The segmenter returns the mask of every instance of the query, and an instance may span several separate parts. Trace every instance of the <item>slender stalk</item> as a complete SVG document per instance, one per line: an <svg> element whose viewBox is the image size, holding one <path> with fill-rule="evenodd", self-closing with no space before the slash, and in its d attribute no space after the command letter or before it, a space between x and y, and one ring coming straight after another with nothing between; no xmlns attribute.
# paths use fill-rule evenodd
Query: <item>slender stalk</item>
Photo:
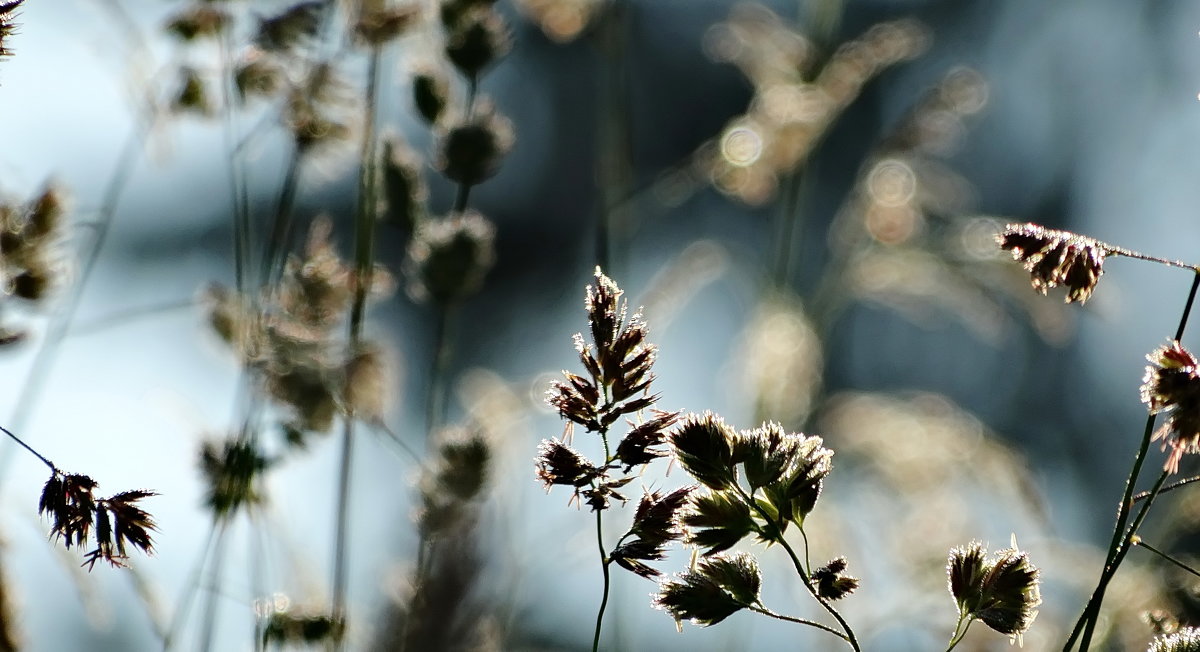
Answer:
<svg viewBox="0 0 1200 652"><path fill-rule="evenodd" d="M1149 449L1154 430L1156 415L1150 414L1147 418L1142 439L1125 487L1103 571L1096 587L1083 612L1077 621L1063 649L1067 652L1073 648L1076 640L1080 640L1081 650L1087 650L1093 633L1107 586L1115 574L1129 547L1129 540L1144 517L1166 478L1165 471L1144 502L1133 527L1126 529L1134 503L1134 490ZM1182 338L1200 283L1200 271L1194 277L1175 335L1175 341Z"/></svg>
<svg viewBox="0 0 1200 652"><path fill-rule="evenodd" d="M751 611L773 618L784 621L813 627L847 640L846 635L828 626L818 622L802 618L788 616L774 612L764 606L758 605L746 605L745 608Z"/></svg>
<svg viewBox="0 0 1200 652"><path fill-rule="evenodd" d="M440 304L436 309L432 358L430 362L429 383L426 405L426 422L427 442L431 442L434 435L444 419L445 407L446 382L445 378L450 355L448 334L451 306Z"/></svg>
<svg viewBox="0 0 1200 652"><path fill-rule="evenodd" d="M225 536L227 532L227 522L222 521L215 545L210 571L211 578L207 585L207 593L204 604L204 612L198 650L202 652L209 652L212 648L213 641L217 628L218 612L217 605L219 594L218 587L221 585L225 558Z"/></svg>
<svg viewBox="0 0 1200 652"><path fill-rule="evenodd" d="M974 618L967 618L966 613L960 613L956 627L947 647L946 652L950 652L962 641L974 620Z"/></svg>
<svg viewBox="0 0 1200 652"><path fill-rule="evenodd" d="M1195 272L1200 273L1200 266L1183 262L1178 260L1171 260L1153 256L1127 249L1106 244L1106 249L1109 255L1122 256L1150 262L1162 264L1167 266L1185 269Z"/></svg>
<svg viewBox="0 0 1200 652"><path fill-rule="evenodd" d="M170 650L175 638L186 619L189 611L200 586L200 579L211 551L223 528L215 518L210 526L209 532L198 559L189 576L184 595L171 617L166 633L163 638L163 652Z"/></svg>
<svg viewBox="0 0 1200 652"><path fill-rule="evenodd" d="M1167 553L1158 549L1142 540L1140 537L1134 536L1131 542L1131 544L1145 549L1157 555L1166 561L1179 568L1195 576L1200 577L1200 572Z"/></svg>
<svg viewBox="0 0 1200 652"><path fill-rule="evenodd" d="M845 633L844 640L857 652L861 650L857 638L848 623L828 600L820 596L813 585L803 562L792 547L774 525L774 521L768 513L748 494L739 486L735 484L735 488L746 504L756 511L763 520L776 530L774 541L780 544L788 554L804 586L819 604L832 616L836 619Z"/></svg>
<svg viewBox="0 0 1200 652"><path fill-rule="evenodd" d="M602 518L603 510L596 509L596 524L597 542L601 561L603 577L603 586L602 599L597 614L592 647L592 652L598 652L603 618L607 605L610 592L610 569L611 559L607 556L602 534Z"/></svg>
<svg viewBox="0 0 1200 652"><path fill-rule="evenodd" d="M87 284L93 273L115 217L119 202L133 175L137 158L142 151L147 137L157 120L158 112L151 111L146 118L137 122L123 146L113 167L114 172L105 189L90 243L87 247L77 280L67 291L59 311L52 320L43 339L34 356L16 399L9 422L14 430L24 431L30 418L37 408L69 327L79 306ZM7 450L0 454L0 482L5 475L4 470L12 458Z"/></svg>
<svg viewBox="0 0 1200 652"><path fill-rule="evenodd" d="M1200 481L1200 476L1193 476L1165 486L1159 491L1159 494L1167 493L1193 483ZM1149 497L1150 491L1143 491L1133 496L1133 502L1139 502Z"/></svg>
<svg viewBox="0 0 1200 652"><path fill-rule="evenodd" d="M592 652L598 652L603 618L608 602L611 587L610 566L613 560L607 555L603 540L602 509L596 509L596 528L597 542L602 569L603 581L602 599L598 609L593 639ZM607 428L600 431L604 454L605 465L611 461L611 454L607 434ZM609 405L609 388L604 386L605 404Z"/></svg>
<svg viewBox="0 0 1200 652"><path fill-rule="evenodd" d="M361 156L355 251L356 272L353 301L349 323L349 348L352 353L360 348L366 301L371 279L374 250L375 209L377 196L376 177L376 119L381 48L377 45L372 47L368 63L365 125ZM347 552L350 482L352 463L353 441L356 418L352 411L343 419L343 435L338 480L338 494L335 532L333 590L333 616L344 620L346 615L347 572ZM336 650L343 647L343 638L338 638L331 647Z"/></svg>
<svg viewBox="0 0 1200 652"><path fill-rule="evenodd" d="M13 433L6 428L0 425L0 431L7 435L35 456L50 468L53 473L58 473L59 471L57 467L48 459L39 453Z"/></svg>

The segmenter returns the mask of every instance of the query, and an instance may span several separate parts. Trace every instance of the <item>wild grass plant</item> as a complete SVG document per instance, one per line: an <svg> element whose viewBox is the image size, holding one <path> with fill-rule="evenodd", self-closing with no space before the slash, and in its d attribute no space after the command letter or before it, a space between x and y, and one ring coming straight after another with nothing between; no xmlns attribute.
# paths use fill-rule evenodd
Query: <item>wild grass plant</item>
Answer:
<svg viewBox="0 0 1200 652"><path fill-rule="evenodd" d="M745 633L750 618L772 621L803 647L862 650L895 645L895 631L914 632L917 647L982 648L1007 638L1039 649L1145 645L1156 651L1193 649L1197 635L1146 568L1157 561L1197 573L1146 527L1150 507L1186 493L1194 478L1167 483L1199 446L1196 358L1181 342L1198 284L1193 284L1175 335L1151 354L1140 394L1150 413L1091 595L1071 628L1061 602L1043 604L1043 586L1076 587L1090 557L1059 543L1023 459L964 409L933 393L831 390L827 377L848 353L838 342L839 320L864 305L916 316L937 309L983 339L994 333L996 305L1017 305L1035 329L1051 333L1056 308L1031 305L1016 266L997 260L994 238L1022 264L1040 293L1063 285L1069 303L1085 303L1095 291L1107 259L1125 256L1198 272L1191 264L1156 258L1069 232L975 216L948 158L989 92L978 72L952 67L865 151L824 231L811 197L834 129L879 75L922 55L934 35L912 19L880 23L839 44L841 2L816 2L795 22L758 5L739 5L706 36L711 54L745 74L753 94L745 110L707 141L640 187L633 148L631 5L627 0L520 0L514 5L555 41L588 40L597 55L596 204L591 210L585 330L573 338L579 366L550 384L545 403L567 424L562 436L531 443L498 437L501 406L455 406L459 347L493 324L460 321L478 292L487 295L503 232L476 191L503 168L517 129L483 89L518 34L507 6L487 0L441 0L435 3L306 0L280 3L176 2L159 27L171 40L169 60L138 92L138 116L90 220L68 226L59 189L50 186L30 201L0 204L0 269L7 284L0 345L36 347L6 434L50 469L37 509L66 548L87 546L82 565L140 566L136 554L163 547L153 512L169 498L143 488L101 497L96 479L62 470L23 435L54 370L147 144L169 125L187 122L215 133L228 186L218 212L226 216L231 270L194 300L238 374L231 422L199 443L196 460L208 530L168 620L155 628L154 649L322 647L333 650L645 649L624 621L631 611L660 612L663 621ZM658 348L678 350L669 304L684 302L737 254L711 244L689 248L646 289L646 309L634 309L614 277L629 275L653 196L681 202L711 187L731 202L774 210L769 254L738 261L754 278L728 376L734 425L712 409L680 409ZM585 548L599 582L594 611L564 624L547 640L494 569L502 558L536 555L536 566L552 567L547 550ZM570 507L563 522L581 521L587 544L545 541L508 551L495 514L533 519L507 488L529 484L529 457L541 486ZM363 564L354 522L397 520L412 552L372 605L354 597ZM278 479L320 455L330 458L328 526L297 532L278 509L296 506ZM417 338L423 320L430 336L408 366L422 368L419 405L400 405L395 337ZM353 180L349 201L322 216L305 203L323 173ZM0 4L0 85L10 58L20 1ZM364 476L363 450L395 451L395 477L384 485ZM396 518L362 497L380 487L408 497L412 519ZM269 201L255 195L266 148L283 163ZM994 513L1015 513L1010 546L988 549ZM1156 481L1139 494L1155 440L1170 451ZM0 649L19 649L11 606L5 606ZM387 323L385 301L406 302L413 323ZM63 239L72 225L76 278L63 275ZM393 121L398 86L415 125L400 131ZM154 41L135 21L122 23L131 43ZM628 597L621 569L647 599L613 608ZM684 633L688 645L717 640L712 630ZM1138 565L1125 558L1138 546L1155 556ZM505 393L506 409L524 411L523 399ZM574 586L550 586L542 594L575 593ZM234 548L240 535L251 543L244 557ZM1003 636L980 635L977 621Z"/></svg>

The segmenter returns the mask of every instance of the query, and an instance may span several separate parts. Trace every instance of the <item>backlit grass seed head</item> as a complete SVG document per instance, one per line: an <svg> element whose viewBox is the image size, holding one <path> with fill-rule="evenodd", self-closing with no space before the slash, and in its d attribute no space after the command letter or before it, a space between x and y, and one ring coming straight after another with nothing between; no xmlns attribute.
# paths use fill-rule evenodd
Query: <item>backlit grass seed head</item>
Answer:
<svg viewBox="0 0 1200 652"><path fill-rule="evenodd" d="M761 585L761 576L755 558L745 553L738 553L733 555L717 555L699 560L694 570L687 571L661 584L658 593L654 598L654 606L668 612L676 621L679 627L684 619L701 626L715 625L741 609L758 604Z"/></svg>
<svg viewBox="0 0 1200 652"><path fill-rule="evenodd" d="M838 600L848 595L858 588L860 580L845 573L847 562L844 557L838 557L825 565L813 570L810 577L815 587L817 595L828 600Z"/></svg>
<svg viewBox="0 0 1200 652"><path fill-rule="evenodd" d="M268 647L272 644L284 645L289 644L311 644L341 640L345 630L344 618L338 615L318 613L293 613L286 611L273 611L268 617L262 633L262 642L264 647Z"/></svg>
<svg viewBox="0 0 1200 652"><path fill-rule="evenodd" d="M200 4L185 9L167 21L166 30L170 33L184 41L191 41L204 37L215 37L225 28L230 18L227 13L210 4Z"/></svg>
<svg viewBox="0 0 1200 652"><path fill-rule="evenodd" d="M631 527L623 541L609 556L618 565L643 577L652 578L662 573L643 562L665 559L666 547L670 542L682 538L683 533L676 520L676 516L685 505L693 487L684 487L665 494L654 492L647 492L639 503Z"/></svg>
<svg viewBox="0 0 1200 652"><path fill-rule="evenodd" d="M3 275L4 289L8 294L33 302L43 299L61 275L53 261L56 257L55 246L60 234L63 212L63 199L60 191L48 185L37 197L24 206L0 204L0 271Z"/></svg>
<svg viewBox="0 0 1200 652"><path fill-rule="evenodd" d="M437 125L444 114L449 99L449 85L445 78L436 71L419 72L413 76L412 87L413 102L419 114L430 125Z"/></svg>
<svg viewBox="0 0 1200 652"><path fill-rule="evenodd" d="M84 545L94 532L97 547L85 555L83 563L91 570L96 562L103 559L115 566L123 566L130 545L148 554L154 549L150 533L157 528L150 514L136 505L139 501L158 494L145 490L126 491L107 498L96 498L93 493L98 484L88 476L63 473L55 469L44 487L39 502L39 513L52 517L51 537L62 540L67 548Z"/></svg>
<svg viewBox="0 0 1200 652"><path fill-rule="evenodd" d="M589 485L600 476L603 470L592 464L588 459L557 439L544 440L539 444L536 462L536 474L548 491L555 485L563 485L570 486L578 490Z"/></svg>
<svg viewBox="0 0 1200 652"><path fill-rule="evenodd" d="M270 461L263 457L251 442L239 439L226 439L220 442L208 441L203 443L200 450L199 465L206 485L205 502L218 519L230 517L243 507L261 504L265 497L261 492L261 481L263 473L270 465Z"/></svg>
<svg viewBox="0 0 1200 652"><path fill-rule="evenodd" d="M1001 248L1012 252L1014 259L1020 261L1031 276L1031 281L1034 289L1045 295L1048 289L1062 285L1068 289L1066 302L1085 303L1093 292L1103 271L1103 265L1106 255L1112 251L1112 247L1091 238L1068 232L1049 229L1032 223L1020 224L1010 224L995 238Z"/></svg>
<svg viewBox="0 0 1200 652"><path fill-rule="evenodd" d="M374 342L363 342L350 356L345 365L344 402L348 415L358 418L377 421L382 419L386 412L388 404L388 397L394 394L394 384L381 347Z"/></svg>
<svg viewBox="0 0 1200 652"><path fill-rule="evenodd" d="M386 200L386 209L383 213L383 219L390 224L400 227L410 235L425 217L425 203L428 197L428 188L421 173L422 165L416 153L402 141L396 138L387 138L383 145L383 183Z"/></svg>
<svg viewBox="0 0 1200 652"><path fill-rule="evenodd" d="M456 182L469 185L477 185L490 178L498 171L501 161L513 146L515 139L512 123L505 117L497 113L487 103L480 103L473 115L466 120L448 128L438 139L436 165L443 175Z"/></svg>
<svg viewBox="0 0 1200 652"><path fill-rule="evenodd" d="M952 549L948 561L949 588L963 616L980 620L993 629L1018 641L1032 624L1038 612L1036 608L1041 604L1039 581L1040 571L1029 561L1028 554L1013 547L997 551L988 559L984 560L985 548L978 542L973 542L966 547Z"/></svg>
<svg viewBox="0 0 1200 652"><path fill-rule="evenodd" d="M1147 648L1147 652L1200 652L1200 628L1190 627L1185 627L1176 632L1156 637Z"/></svg>
<svg viewBox="0 0 1200 652"><path fill-rule="evenodd" d="M291 49L316 36L320 23L320 15L328 3L321 0L307 0L287 7L277 14L260 19L259 25L254 41L262 49L272 51L282 51Z"/></svg>
<svg viewBox="0 0 1200 652"><path fill-rule="evenodd" d="M629 473L634 466L644 465L656 459L668 455L665 449L666 431L677 421L680 412L668 412L655 410L651 419L634 426L619 443L614 458L624 464L624 473Z"/></svg>
<svg viewBox="0 0 1200 652"><path fill-rule="evenodd" d="M234 81L239 97L243 102L254 97L260 97L265 98L274 97L284 86L283 72L277 63L263 52L255 48L234 67Z"/></svg>
<svg viewBox="0 0 1200 652"><path fill-rule="evenodd" d="M465 77L474 78L486 68L507 54L511 48L512 42L511 36L501 17L491 7L472 10L459 17L453 29L447 34L445 50L448 59Z"/></svg>
<svg viewBox="0 0 1200 652"><path fill-rule="evenodd" d="M214 110L204 81L197 70L190 68L184 68L180 73L179 85L171 104L172 110L179 113L192 113L203 116L210 115Z"/></svg>
<svg viewBox="0 0 1200 652"><path fill-rule="evenodd" d="M1146 356L1151 364L1147 366L1140 391L1141 399L1147 406L1151 414L1166 413L1167 419L1154 435L1154 440L1162 440L1164 446L1172 449L1163 468L1171 473L1177 472L1180 460L1184 454L1200 452L1200 372L1197 368L1197 359L1177 341L1173 340Z"/></svg>
<svg viewBox="0 0 1200 652"><path fill-rule="evenodd" d="M688 505L679 515L679 521L685 532L685 540L688 545L703 549L703 555L708 556L728 550L748 536L760 532L749 507L735 491L696 491L691 494Z"/></svg>
<svg viewBox="0 0 1200 652"><path fill-rule="evenodd" d="M13 52L6 46L6 41L15 31L16 27L15 23L16 9L22 4L23 0L14 0L9 2L0 2L0 57L11 56Z"/></svg>
<svg viewBox="0 0 1200 652"><path fill-rule="evenodd" d="M421 223L409 246L405 266L409 295L419 301L432 301L444 305L464 299L478 290L495 261L495 226L480 213L470 210L443 218L426 220Z"/></svg>
<svg viewBox="0 0 1200 652"><path fill-rule="evenodd" d="M451 428L443 430L438 437L443 441L439 446L437 456L424 474L420 483L421 505L417 520L419 529L426 538L452 534L468 522L475 502L482 497L487 482L492 456L491 446L482 430L476 426L471 428Z"/></svg>
<svg viewBox="0 0 1200 652"><path fill-rule="evenodd" d="M382 2L376 2L370 7L366 7L362 10L354 27L356 36L365 43L372 46L380 46L398 38L420 19L420 8L415 4L406 4L390 7Z"/></svg>
<svg viewBox="0 0 1200 652"><path fill-rule="evenodd" d="M704 485L714 490L720 490L734 486L737 482L733 456L733 444L738 434L721 417L710 412L699 415L693 414L687 416L667 437L675 458L687 472Z"/></svg>

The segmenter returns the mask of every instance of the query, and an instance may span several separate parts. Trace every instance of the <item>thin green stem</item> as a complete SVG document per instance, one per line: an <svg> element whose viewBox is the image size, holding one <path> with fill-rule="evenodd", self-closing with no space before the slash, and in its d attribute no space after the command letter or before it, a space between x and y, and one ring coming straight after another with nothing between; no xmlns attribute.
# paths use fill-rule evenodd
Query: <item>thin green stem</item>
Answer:
<svg viewBox="0 0 1200 652"><path fill-rule="evenodd" d="M774 535L772 540L780 544L789 556L804 586L817 602L832 616L836 619L845 633L844 640L857 652L861 650L856 636L848 623L828 600L819 595L812 583L804 564L769 514L739 485L732 485L740 495L745 504L755 510L774 532L768 534Z"/></svg>
<svg viewBox="0 0 1200 652"><path fill-rule="evenodd" d="M1164 470L1161 474L1151 490L1151 496L1144 501L1127 534L1122 540L1120 547L1110 564L1106 567L1105 571L1089 604L1090 615L1085 625L1080 642L1080 650L1089 650L1095 627L1099 619L1099 614L1106 588L1130 549L1132 537L1138 531L1169 472Z"/></svg>
<svg viewBox="0 0 1200 652"><path fill-rule="evenodd" d="M1195 576L1200 577L1200 572L1167 553L1158 549L1147 543L1138 536L1134 536L1131 541L1131 544L1145 549L1157 555L1166 561L1183 570Z"/></svg>
<svg viewBox="0 0 1200 652"><path fill-rule="evenodd" d="M349 327L349 347L352 354L360 349L366 301L370 286L374 252L377 190L376 149L376 115L381 48L377 45L371 49L368 64L364 137L361 154L358 207L355 234L355 252L356 272ZM351 409L343 421L343 434L338 477L334 556L332 616L345 622L346 612L350 480L352 467L353 437L357 418ZM335 650L342 649L344 637L338 637L331 646Z"/></svg>
<svg viewBox="0 0 1200 652"><path fill-rule="evenodd" d="M1120 256L1156 263L1172 267L1187 269L1194 272L1200 273L1200 266L1183 262L1178 260L1170 260L1119 247L1109 245L1105 245L1106 250L1109 255Z"/></svg>
<svg viewBox="0 0 1200 652"><path fill-rule="evenodd" d="M804 559L805 565L804 569L806 575L811 575L811 569L810 548L808 538L803 526L799 526L799 531L804 544Z"/></svg>
<svg viewBox="0 0 1200 652"><path fill-rule="evenodd" d="M751 611L773 618L783 621L810 626L834 635L844 640L848 640L846 635L828 626L818 622L802 618L788 616L774 612L762 605L746 605L745 608Z"/></svg>
<svg viewBox="0 0 1200 652"><path fill-rule="evenodd" d="M198 649L202 652L209 652L212 648L214 637L217 630L218 610L217 605L219 594L218 588L221 584L225 557L225 535L227 531L227 522L222 520L215 545L210 571L211 578L207 585L207 593L205 597L204 608L200 633L200 641Z"/></svg>
<svg viewBox="0 0 1200 652"><path fill-rule="evenodd" d="M441 426L445 414L446 373L450 355L448 333L452 307L444 304L439 304L436 309L432 355L430 366L426 407L426 422L427 442L431 442L437 429Z"/></svg>
<svg viewBox="0 0 1200 652"><path fill-rule="evenodd" d="M8 429L0 425L0 431L3 432L48 466L53 473L58 473L59 471L57 467L48 459L39 453L25 442L18 437Z"/></svg>
<svg viewBox="0 0 1200 652"><path fill-rule="evenodd" d="M210 553L213 549L215 543L224 527L215 518L210 525L209 532L195 565L192 569L185 587L183 596L172 615L167 631L163 638L163 652L170 650L175 638L186 619L201 583L201 576L204 570Z"/></svg>
<svg viewBox="0 0 1200 652"><path fill-rule="evenodd" d="M1128 549L1129 540L1144 517L1167 476L1165 471L1144 502L1134 526L1126 529L1134 503L1134 490L1147 455L1153 434L1156 414L1150 414L1147 418L1142 439L1125 487L1104 568L1096 587L1083 612L1077 621L1063 649L1067 652L1073 648L1076 640L1080 640L1081 650L1087 650L1097 621L1107 585L1115 574ZM1175 335L1177 341L1182 338L1200 283L1200 272L1194 276Z"/></svg>
<svg viewBox="0 0 1200 652"><path fill-rule="evenodd" d="M603 618L608 602L610 591L610 568L611 560L608 556L603 542L602 527L602 518L603 510L595 509L597 541L603 573L603 586L602 599L597 613L592 648L592 652L598 652Z"/></svg>
<svg viewBox="0 0 1200 652"><path fill-rule="evenodd" d="M974 618L968 618L965 613L960 613L959 618L954 631L947 647L946 652L950 652L962 641L974 620Z"/></svg>
<svg viewBox="0 0 1200 652"><path fill-rule="evenodd" d="M1193 476L1164 486L1159 492L1159 494L1164 494L1196 482L1200 480L1200 476ZM1133 502L1139 502L1150 496L1150 491L1143 491L1133 496Z"/></svg>

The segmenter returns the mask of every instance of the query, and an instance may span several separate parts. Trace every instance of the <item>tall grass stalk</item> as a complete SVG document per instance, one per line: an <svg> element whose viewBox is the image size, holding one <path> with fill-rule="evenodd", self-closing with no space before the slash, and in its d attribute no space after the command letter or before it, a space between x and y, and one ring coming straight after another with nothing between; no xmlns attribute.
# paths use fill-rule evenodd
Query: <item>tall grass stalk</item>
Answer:
<svg viewBox="0 0 1200 652"><path fill-rule="evenodd" d="M1139 448L1126 483L1102 573L1096 587L1083 612L1077 621L1063 648L1065 652L1074 649L1075 641L1079 640L1081 650L1088 650L1099 618L1099 612L1108 584L1116 573L1131 545L1131 541L1168 475L1166 471L1162 473L1142 504L1140 510L1131 527L1126 528L1134 505L1134 492L1153 437L1157 415L1152 412L1148 416ZM1196 271L1174 337L1175 342L1182 339L1200 284L1200 273ZM1143 256L1132 256L1157 262L1167 262ZM1121 252L1128 257L1129 253Z"/></svg>
<svg viewBox="0 0 1200 652"><path fill-rule="evenodd" d="M349 326L348 342L350 351L357 351L361 345L361 335L373 264L378 200L377 139L376 116L377 110L381 46L373 45L370 52L368 62L364 131L360 161L359 192L355 230L355 252L356 274ZM350 484L354 433L357 416L350 409L344 418L337 487L337 502L333 572L333 617L346 619L347 565L348 561L346 549L348 535ZM345 637L337 637L330 645L335 649L342 649Z"/></svg>

